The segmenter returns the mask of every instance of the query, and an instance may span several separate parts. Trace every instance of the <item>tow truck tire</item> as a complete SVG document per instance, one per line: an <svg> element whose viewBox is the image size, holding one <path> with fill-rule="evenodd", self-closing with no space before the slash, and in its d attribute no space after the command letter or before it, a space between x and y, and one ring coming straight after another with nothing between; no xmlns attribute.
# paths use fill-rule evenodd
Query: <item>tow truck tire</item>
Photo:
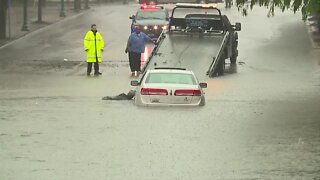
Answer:
<svg viewBox="0 0 320 180"><path fill-rule="evenodd" d="M230 58L230 60L231 64L235 64L237 60L238 54L238 48L237 50L238 44L238 35L239 34L235 33L235 41L233 42L232 49L232 54Z"/></svg>
<svg viewBox="0 0 320 180"><path fill-rule="evenodd" d="M239 33L235 32L234 36L236 37L234 37L237 42L238 40L238 34Z"/></svg>
<svg viewBox="0 0 320 180"><path fill-rule="evenodd" d="M201 100L199 104L199 106L205 106L206 102L205 104L205 98L203 98L205 97L201 98Z"/></svg>
<svg viewBox="0 0 320 180"><path fill-rule="evenodd" d="M230 59L231 64L235 64L237 60L237 57L236 56L232 56Z"/></svg>
<svg viewBox="0 0 320 180"><path fill-rule="evenodd" d="M225 65L225 60L221 60L223 61L219 62L218 66L217 71L218 76L224 75Z"/></svg>
<svg viewBox="0 0 320 180"><path fill-rule="evenodd" d="M235 64L237 60L238 52L237 48L230 58L230 60L231 64Z"/></svg>

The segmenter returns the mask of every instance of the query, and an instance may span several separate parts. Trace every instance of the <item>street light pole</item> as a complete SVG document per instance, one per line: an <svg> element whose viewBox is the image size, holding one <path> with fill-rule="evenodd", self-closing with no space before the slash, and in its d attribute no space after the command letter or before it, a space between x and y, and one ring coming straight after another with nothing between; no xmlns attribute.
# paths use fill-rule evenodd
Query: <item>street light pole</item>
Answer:
<svg viewBox="0 0 320 180"><path fill-rule="evenodd" d="M74 8L75 12L79 12L81 9L81 0L74 0Z"/></svg>
<svg viewBox="0 0 320 180"><path fill-rule="evenodd" d="M21 30L24 31L29 31L27 24L27 10L28 0L24 0L23 9L23 25Z"/></svg>
<svg viewBox="0 0 320 180"><path fill-rule="evenodd" d="M66 17L64 6L64 0L61 0L61 6L60 17Z"/></svg>
<svg viewBox="0 0 320 180"><path fill-rule="evenodd" d="M38 0L38 21L36 22L41 23L42 23L42 12L43 0Z"/></svg>
<svg viewBox="0 0 320 180"><path fill-rule="evenodd" d="M89 0L85 0L85 9L89 9Z"/></svg>
<svg viewBox="0 0 320 180"><path fill-rule="evenodd" d="M7 1L0 1L0 39L5 39L7 35L6 33L7 27L6 29L7 23L7 7L8 9Z"/></svg>
<svg viewBox="0 0 320 180"><path fill-rule="evenodd" d="M36 22L41 23L42 23L42 12L43 0L38 0L38 21Z"/></svg>
<svg viewBox="0 0 320 180"><path fill-rule="evenodd" d="M11 11L11 0L8 0L7 5L8 3L8 37L10 40L11 36L11 17L10 19Z"/></svg>

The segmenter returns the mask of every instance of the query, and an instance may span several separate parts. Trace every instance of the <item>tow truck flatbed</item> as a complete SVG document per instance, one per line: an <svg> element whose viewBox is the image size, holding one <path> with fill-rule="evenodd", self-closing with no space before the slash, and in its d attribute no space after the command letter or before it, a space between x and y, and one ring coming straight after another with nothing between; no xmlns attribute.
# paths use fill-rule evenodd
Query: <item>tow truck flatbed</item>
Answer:
<svg viewBox="0 0 320 180"><path fill-rule="evenodd" d="M181 33L176 33L174 34L167 34L165 40L161 41L161 46L152 57L152 58L148 65L148 69L152 69L156 67L169 67L186 68L193 71L198 77L205 76L205 72L207 71L213 60L213 59L218 53L219 48L223 40L224 36L220 35L210 35L208 36L199 34L189 33L191 34Z"/></svg>
<svg viewBox="0 0 320 180"><path fill-rule="evenodd" d="M170 20L168 32L164 30L157 41L157 45L153 50L152 54L145 64L142 70L143 71L157 67L165 67L186 68L193 71L198 77L203 77L207 75L211 77L224 74L225 60L229 58L231 63L235 64L238 53L237 47L238 45L238 35L236 31L241 31L241 24L231 25L228 19L225 15L221 15L221 11L215 5L207 4L202 5L196 4L182 4L182 3L173 8ZM210 9L215 10L219 13L212 14L208 13ZM181 11L176 12L179 8ZM201 12L205 12L202 15Z"/></svg>

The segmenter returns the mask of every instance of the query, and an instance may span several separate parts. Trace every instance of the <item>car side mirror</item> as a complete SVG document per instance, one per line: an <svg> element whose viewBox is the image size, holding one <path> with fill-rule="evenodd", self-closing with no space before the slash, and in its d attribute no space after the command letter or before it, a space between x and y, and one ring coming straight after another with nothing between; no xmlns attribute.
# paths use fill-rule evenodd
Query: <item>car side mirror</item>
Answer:
<svg viewBox="0 0 320 180"><path fill-rule="evenodd" d="M241 23L237 23L239 22L235 23L235 30L237 31L241 31Z"/></svg>
<svg viewBox="0 0 320 180"><path fill-rule="evenodd" d="M133 15L128 18L130 19L135 19L135 15Z"/></svg>
<svg viewBox="0 0 320 180"><path fill-rule="evenodd" d="M207 83L201 83L199 84L201 88L207 88Z"/></svg>
<svg viewBox="0 0 320 180"><path fill-rule="evenodd" d="M139 84L139 82L135 80L131 81L130 85L131 83L131 86L138 86Z"/></svg>

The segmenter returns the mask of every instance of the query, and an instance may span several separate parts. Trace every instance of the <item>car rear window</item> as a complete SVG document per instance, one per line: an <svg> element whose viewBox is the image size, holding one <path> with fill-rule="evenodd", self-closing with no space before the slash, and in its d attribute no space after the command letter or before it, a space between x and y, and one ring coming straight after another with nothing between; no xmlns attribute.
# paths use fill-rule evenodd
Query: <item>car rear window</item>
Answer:
<svg viewBox="0 0 320 180"><path fill-rule="evenodd" d="M186 84L195 85L196 83L195 79L192 74L173 73L172 73L150 73L146 79L145 83L162 83L179 84Z"/></svg>

